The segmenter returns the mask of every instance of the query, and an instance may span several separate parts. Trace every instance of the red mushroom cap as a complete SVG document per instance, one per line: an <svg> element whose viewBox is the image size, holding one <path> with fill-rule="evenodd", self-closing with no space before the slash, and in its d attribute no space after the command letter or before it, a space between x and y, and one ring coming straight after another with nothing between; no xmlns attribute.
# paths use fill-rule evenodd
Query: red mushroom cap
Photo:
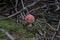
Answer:
<svg viewBox="0 0 60 40"><path fill-rule="evenodd" d="M28 23L33 23L35 19L35 17L33 15L29 14L25 17L25 21Z"/></svg>

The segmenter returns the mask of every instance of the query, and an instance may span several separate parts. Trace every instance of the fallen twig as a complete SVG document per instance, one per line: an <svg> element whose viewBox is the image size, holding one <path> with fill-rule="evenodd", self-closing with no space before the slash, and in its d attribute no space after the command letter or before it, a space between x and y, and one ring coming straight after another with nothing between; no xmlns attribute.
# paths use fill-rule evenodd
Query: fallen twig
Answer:
<svg viewBox="0 0 60 40"><path fill-rule="evenodd" d="M51 40L54 40L54 38L56 34L59 29L60 25L60 21L59 19L58 28L57 26L57 31L55 31L55 32L52 36Z"/></svg>
<svg viewBox="0 0 60 40"><path fill-rule="evenodd" d="M14 40L15 40L8 32L3 29L0 28L0 32L1 30L4 34L5 32L5 35L7 35L9 39Z"/></svg>

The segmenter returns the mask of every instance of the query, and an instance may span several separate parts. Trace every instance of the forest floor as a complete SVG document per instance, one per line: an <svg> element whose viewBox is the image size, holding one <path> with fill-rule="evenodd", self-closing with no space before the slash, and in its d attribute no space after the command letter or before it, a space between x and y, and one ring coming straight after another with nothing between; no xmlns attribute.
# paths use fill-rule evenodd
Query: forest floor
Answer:
<svg viewBox="0 0 60 40"><path fill-rule="evenodd" d="M34 35L28 32L25 31L27 30L24 30L22 25L19 23L17 23L15 19L8 19L4 20L0 20L0 28L1 28L7 31L15 38L17 39L15 40L26 40L24 39L28 40L32 40L32 38ZM0 32L0 40L9 40L9 38L2 32Z"/></svg>

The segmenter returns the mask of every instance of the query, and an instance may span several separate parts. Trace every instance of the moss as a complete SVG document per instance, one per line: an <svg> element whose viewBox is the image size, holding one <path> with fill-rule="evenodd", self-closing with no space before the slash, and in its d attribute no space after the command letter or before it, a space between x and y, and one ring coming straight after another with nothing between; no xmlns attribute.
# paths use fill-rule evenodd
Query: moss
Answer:
<svg viewBox="0 0 60 40"><path fill-rule="evenodd" d="M2 28L4 29L10 33L14 32L10 30L13 30L16 31L17 34L23 39L22 37L26 37L26 35L27 35L27 37L30 37L33 36L33 34L26 32L26 30L23 29L23 26L20 23L17 23L15 19L6 19L6 20L0 20L0 28ZM1 32L0 32L0 38L1 40L5 40L6 37L5 37L6 35ZM27 35L28 34L28 35Z"/></svg>

